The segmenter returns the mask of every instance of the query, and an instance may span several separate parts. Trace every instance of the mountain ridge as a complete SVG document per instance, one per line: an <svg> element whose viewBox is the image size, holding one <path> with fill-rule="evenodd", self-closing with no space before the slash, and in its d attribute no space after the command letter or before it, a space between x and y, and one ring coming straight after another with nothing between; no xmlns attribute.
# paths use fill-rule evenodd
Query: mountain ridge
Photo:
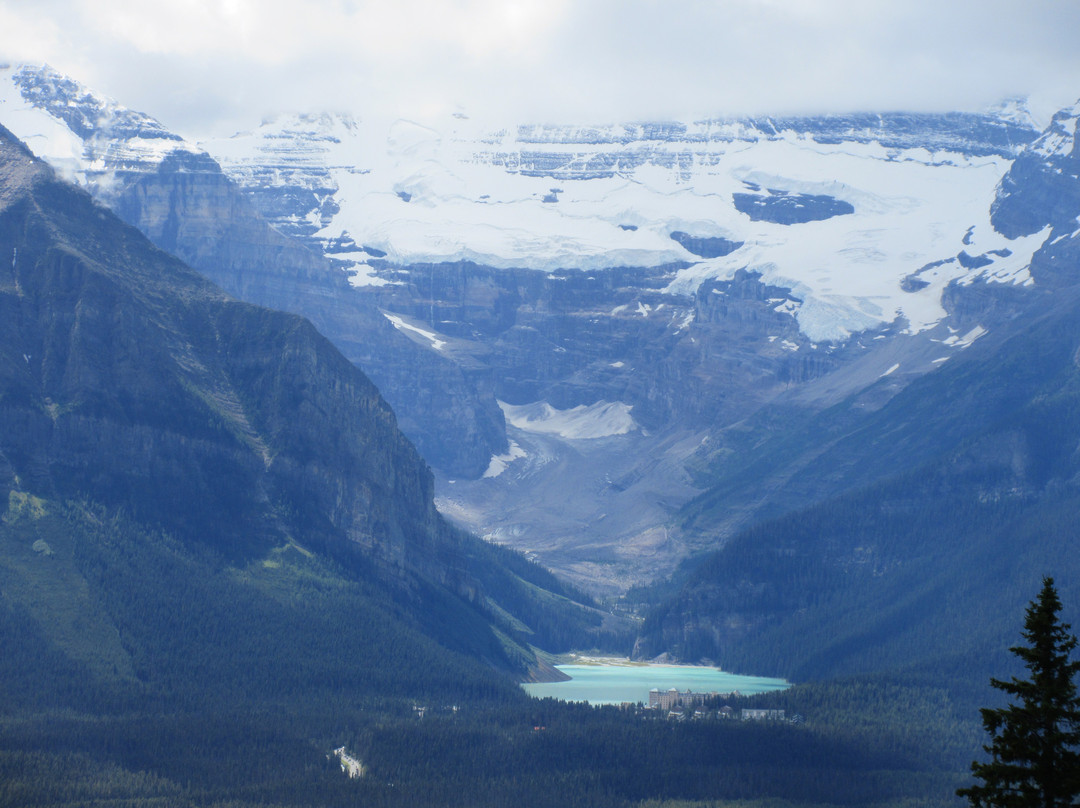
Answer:
<svg viewBox="0 0 1080 808"><path fill-rule="evenodd" d="M908 384L996 334L1037 299L1031 256L1050 248L1051 229L999 230L996 185L1022 169L1026 145L1044 136L1016 103L980 114L874 114L583 127L541 126L489 131L459 116L440 129L401 120L384 130L359 116L290 116L251 132L202 144L225 167L222 173L191 151L133 170L120 211L172 251L208 259L202 270L261 303L291 297L354 361L378 353L383 375L372 374L389 399L408 394L410 407L395 406L400 422L435 468L439 507L469 530L520 549L597 593L614 594L671 570L769 509L744 502L718 540L680 528L679 509L724 475L724 462L786 421L803 422L857 394L851 412L879 409ZM226 244L247 239L237 197L285 234L272 250L265 239L233 260ZM572 434L555 425L573 412L626 414L625 429ZM301 263L272 278L251 269L297 251L297 241L323 263L309 285ZM45 94L54 78L28 68L23 82ZM504 413L548 413L508 424ZM102 126L101 143L125 150ZM25 97L7 107L30 116ZM227 173L238 185L225 195Z"/></svg>
<svg viewBox="0 0 1080 808"><path fill-rule="evenodd" d="M1075 191L1076 132L1063 142L1062 123L1076 121L1073 109L1059 114L1030 152L1021 155L1001 183L994 213L1001 226L1051 231L1030 265L1035 287L997 328L954 361L913 381L880 407L861 412L857 397L802 423L780 429L752 462L737 470L738 453L720 483L681 513L688 530L709 533L731 518L730 507L760 486L758 525L736 532L725 547L699 559L650 615L638 651L646 656L661 648L714 657L725 649L743 664L772 664L791 676L820 677L901 669L943 672L973 682L1005 664L1008 624L1044 575L1058 576L1075 604L1076 559L1070 545L1077 528L1077 413L1080 289L1080 231L1076 230L1077 196L1047 191L1063 183Z"/></svg>
<svg viewBox="0 0 1080 808"><path fill-rule="evenodd" d="M77 82L47 68L21 68L2 71L0 113L67 177L86 188L127 222L136 226L159 247L173 253L239 299L305 315L353 361L367 370L392 400L404 429L432 462L458 474L476 476L483 472L491 455L506 450L502 416L494 402L480 400L485 378L463 371L434 352L424 351L393 328L369 302L351 294L347 279L321 256L272 229L222 172L207 153L168 130L151 117L101 98Z"/></svg>
<svg viewBox="0 0 1080 808"><path fill-rule="evenodd" d="M63 183L4 130L0 132L0 252L13 259L0 270L0 378L0 501L42 500L53 511L81 501L94 517L75 516L71 531L98 534L101 519L120 518L125 536L166 534L187 562L214 570L279 569L283 558L294 558L289 569L313 567L341 587L367 587L366 598L457 654L476 655L502 670L521 674L536 661L530 644L559 648L595 633L604 620L588 601L535 566L450 527L433 507L433 474L396 425L396 419L372 383L304 318L235 301L181 261L157 248L80 190ZM149 564L159 549L137 551Z"/></svg>

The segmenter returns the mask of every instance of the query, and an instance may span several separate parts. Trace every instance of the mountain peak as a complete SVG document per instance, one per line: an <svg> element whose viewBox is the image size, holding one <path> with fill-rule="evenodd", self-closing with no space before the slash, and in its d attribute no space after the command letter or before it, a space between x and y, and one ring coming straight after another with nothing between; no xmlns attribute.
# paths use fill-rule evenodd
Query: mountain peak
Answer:
<svg viewBox="0 0 1080 808"><path fill-rule="evenodd" d="M1049 157L1061 156L1065 157L1073 154L1077 146L1078 124L1080 120L1080 100L1076 104L1062 109L1055 113L1050 123L1044 132L1031 146L1031 151Z"/></svg>
<svg viewBox="0 0 1080 808"><path fill-rule="evenodd" d="M0 69L0 107L5 125L23 139L36 155L47 160L68 179L83 185L109 185L112 172L129 171L138 166L156 166L175 153L206 157L204 152L147 114L129 109L48 66L24 64Z"/></svg>
<svg viewBox="0 0 1080 808"><path fill-rule="evenodd" d="M12 80L28 103L65 122L74 133L87 140L104 133L112 137L129 138L160 139L182 143L182 137L168 131L160 122L148 115L128 109L112 99L97 94L76 80L57 71L47 64L38 66L23 64L14 69Z"/></svg>
<svg viewBox="0 0 1080 808"><path fill-rule="evenodd" d="M1045 128L1046 121L1039 118L1032 109L1030 99L1025 96L1016 96L1003 99L987 107L983 112L992 118L1011 123L1031 131L1039 131Z"/></svg>
<svg viewBox="0 0 1080 808"><path fill-rule="evenodd" d="M0 187L1 200L13 197L39 177L51 177L54 173L48 165L35 157L28 147L0 123Z"/></svg>

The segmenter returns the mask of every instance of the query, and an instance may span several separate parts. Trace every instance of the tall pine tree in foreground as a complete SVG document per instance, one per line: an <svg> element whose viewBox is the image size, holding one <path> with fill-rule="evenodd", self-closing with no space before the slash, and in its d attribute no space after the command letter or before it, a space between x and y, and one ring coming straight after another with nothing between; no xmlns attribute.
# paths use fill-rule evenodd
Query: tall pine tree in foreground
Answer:
<svg viewBox="0 0 1080 808"><path fill-rule="evenodd" d="M1041 594L1027 608L1023 636L1028 644L1009 649L1023 661L1030 674L1029 679L991 680L991 685L1011 696L1008 707L981 710L984 726L991 737L991 743L983 748L992 758L986 763L972 763L972 772L981 783L957 791L976 807L995 806L1002 808L1054 808L1074 805L1080 797L1080 707L1075 679L1080 663L1069 659L1078 639L1070 633L1070 625L1059 620L1061 605L1052 578L1044 578Z"/></svg>

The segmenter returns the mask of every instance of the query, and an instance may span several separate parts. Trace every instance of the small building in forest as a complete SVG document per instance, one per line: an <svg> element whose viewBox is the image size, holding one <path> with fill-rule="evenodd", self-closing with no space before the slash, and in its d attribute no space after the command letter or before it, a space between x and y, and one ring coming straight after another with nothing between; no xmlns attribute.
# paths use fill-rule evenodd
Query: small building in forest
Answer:
<svg viewBox="0 0 1080 808"><path fill-rule="evenodd" d="M740 713L742 720L776 720L781 721L785 720L785 711L781 709L761 709L743 708Z"/></svg>

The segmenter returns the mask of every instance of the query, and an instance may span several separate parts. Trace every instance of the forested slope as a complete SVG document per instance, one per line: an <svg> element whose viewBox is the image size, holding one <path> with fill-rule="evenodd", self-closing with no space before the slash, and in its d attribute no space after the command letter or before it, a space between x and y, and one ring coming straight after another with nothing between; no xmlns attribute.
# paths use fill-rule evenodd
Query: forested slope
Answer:
<svg viewBox="0 0 1080 808"><path fill-rule="evenodd" d="M532 662L528 643L544 646L580 642L601 621L594 609L544 571L448 526L434 508L432 473L398 428L393 414L370 381L304 319L235 301L53 174L2 132L0 136L0 326L0 503L34 500L49 514L70 513L72 535L89 532L97 520L119 519L123 530L153 546L159 534L199 563L185 575L151 555L131 554L134 578L168 574L171 584L146 595L189 598L184 588L290 557L309 558L341 586L363 586L370 602L395 620L356 615L360 623L412 626L445 647L519 674ZM103 603L132 588L82 573L101 587L92 597ZM174 635L187 625L181 620L176 631L144 625L146 642ZM266 667L236 644L231 653L256 669ZM222 621L219 630L245 636L249 627ZM132 643L128 654L141 653L132 635L116 624L115 630ZM380 645L373 637L363 654L378 657ZM5 587L5 603L17 608L19 600Z"/></svg>
<svg viewBox="0 0 1080 808"><path fill-rule="evenodd" d="M981 677L1003 662L1017 618L1044 574L1060 576L1065 604L1076 604L1075 578L1080 561L1071 549L1080 524L1080 454L1080 372L1076 360L1080 338L1075 289L1062 290L1053 308L1012 338L917 381L849 438L845 454L834 447L824 457L846 460L819 470L846 476L848 493L747 529L697 566L680 592L649 616L640 654L670 650L687 659L710 656L726 665L807 678L858 672L926 668ZM891 476L885 473L892 442L918 440L929 459ZM859 435L865 441L857 453L851 447Z"/></svg>

